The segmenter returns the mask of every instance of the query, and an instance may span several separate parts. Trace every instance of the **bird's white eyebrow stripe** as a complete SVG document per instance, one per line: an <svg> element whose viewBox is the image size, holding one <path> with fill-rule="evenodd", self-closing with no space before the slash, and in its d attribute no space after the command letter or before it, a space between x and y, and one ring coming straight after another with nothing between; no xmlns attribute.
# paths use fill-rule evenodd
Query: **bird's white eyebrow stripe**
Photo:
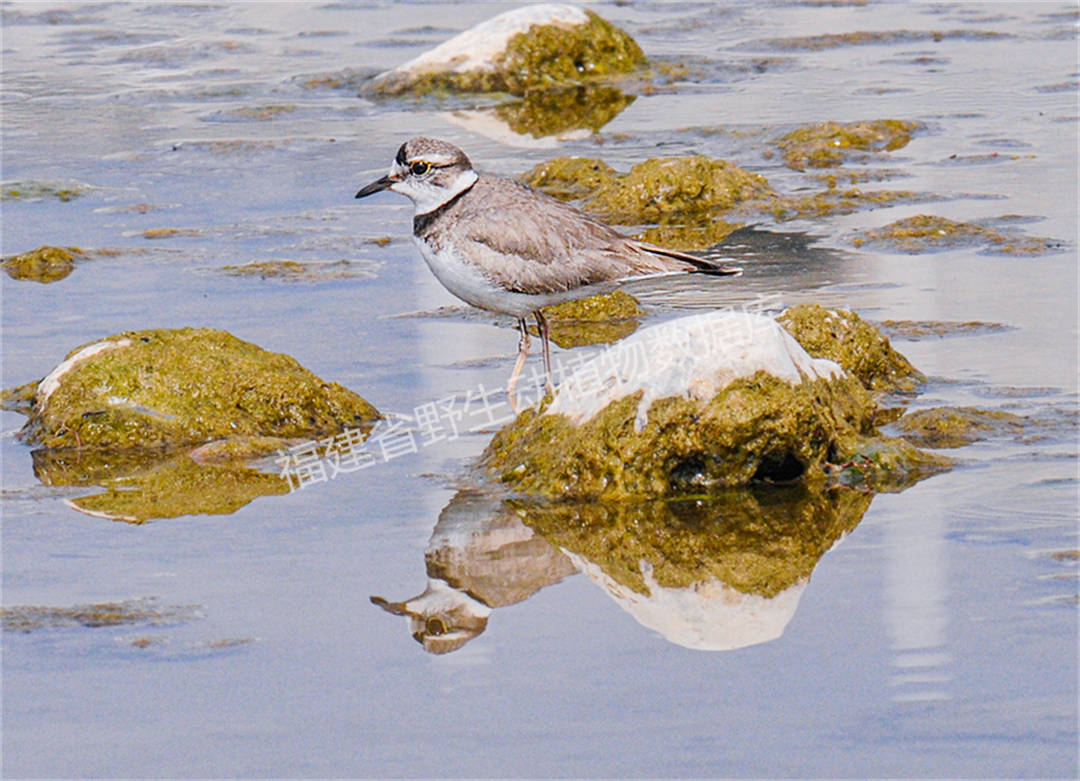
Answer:
<svg viewBox="0 0 1080 781"><path fill-rule="evenodd" d="M423 154L414 159L417 161L422 161L434 166L447 166L453 163L453 158L445 155L437 154L431 155Z"/></svg>

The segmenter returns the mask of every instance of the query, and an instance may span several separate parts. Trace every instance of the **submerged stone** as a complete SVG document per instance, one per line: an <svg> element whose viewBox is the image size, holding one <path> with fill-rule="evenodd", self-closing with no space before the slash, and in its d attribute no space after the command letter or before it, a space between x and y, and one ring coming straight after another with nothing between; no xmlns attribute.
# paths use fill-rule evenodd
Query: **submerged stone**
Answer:
<svg viewBox="0 0 1080 781"><path fill-rule="evenodd" d="M155 600L149 598L69 606L17 605L0 609L3 630L27 633L44 629L65 628L76 626L92 628L110 627L143 624L153 626L165 626L180 623L197 617L195 606L159 606Z"/></svg>
<svg viewBox="0 0 1080 781"><path fill-rule="evenodd" d="M507 11L466 31L412 60L375 78L371 87L382 94L422 94L434 91L465 92L507 92L517 95L628 74L647 65L645 55L632 37L592 12L571 5L541 4Z"/></svg>
<svg viewBox="0 0 1080 781"><path fill-rule="evenodd" d="M1021 435L1032 423L1028 418L1008 412L967 407L937 407L909 412L898 420L896 426L907 440L922 447L935 448L956 448L995 436Z"/></svg>
<svg viewBox="0 0 1080 781"><path fill-rule="evenodd" d="M906 358L892 347L888 338L853 312L842 310L829 310L819 305L798 305L787 310L777 320L813 356L835 361L869 390L880 391L910 390L926 379Z"/></svg>
<svg viewBox="0 0 1080 781"><path fill-rule="evenodd" d="M66 278L74 268L76 260L85 256L84 251L77 247L66 247L42 246L35 250L5 257L2 264L5 272L13 279L31 281L47 284Z"/></svg>
<svg viewBox="0 0 1080 781"><path fill-rule="evenodd" d="M921 214L893 222L881 228L866 231L855 238L854 245L862 247L865 243L910 253L932 252L960 247L982 246L985 252L993 254L1018 255L1029 255L1040 254L1060 248L1061 243L1047 238L1026 236L1013 233L1003 233L989 227L975 223L965 223L934 215Z"/></svg>
<svg viewBox="0 0 1080 781"><path fill-rule="evenodd" d="M336 383L323 382L288 355L271 353L222 331L187 328L127 332L76 349L38 384L29 420L20 435L27 441L50 448L148 449L193 446L232 436L269 436L285 438L311 438L372 422L380 414L361 397Z"/></svg>
<svg viewBox="0 0 1080 781"><path fill-rule="evenodd" d="M783 152L786 164L793 169L800 170L838 166L850 158L903 148L909 143L913 131L919 128L918 122L886 119L873 121L849 123L826 122L798 128L787 133L776 142Z"/></svg>

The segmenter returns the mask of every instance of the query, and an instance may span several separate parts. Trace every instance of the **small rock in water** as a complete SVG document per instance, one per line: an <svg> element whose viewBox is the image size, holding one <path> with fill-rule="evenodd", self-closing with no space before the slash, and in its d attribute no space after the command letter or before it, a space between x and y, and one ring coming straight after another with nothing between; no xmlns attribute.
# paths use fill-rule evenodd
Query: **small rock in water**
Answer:
<svg viewBox="0 0 1080 781"><path fill-rule="evenodd" d="M630 72L645 65L646 59L640 48L631 37L592 12L568 4L539 4L507 11L468 30L404 64L377 76L372 85L375 92L383 94L424 93L433 91L506 92L520 96L532 90L565 86Z"/></svg>

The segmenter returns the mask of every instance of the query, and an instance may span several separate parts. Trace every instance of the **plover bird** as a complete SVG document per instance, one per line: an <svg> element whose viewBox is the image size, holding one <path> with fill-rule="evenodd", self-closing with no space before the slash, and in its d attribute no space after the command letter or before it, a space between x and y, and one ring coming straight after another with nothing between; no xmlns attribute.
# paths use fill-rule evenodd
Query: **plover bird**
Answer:
<svg viewBox="0 0 1080 781"><path fill-rule="evenodd" d="M516 317L520 331L518 354L506 391L513 402L515 385L530 349L526 317L534 316L542 342L548 390L552 388L548 326L541 310L546 306L610 291L624 282L645 277L696 272L723 276L739 274L740 269L718 265L694 256L629 239L602 222L565 203L509 179L475 172L467 155L454 145L433 138L415 137L400 146L388 174L358 190L356 199L389 189L406 196L414 202L413 237L430 270L451 293L472 306Z"/></svg>

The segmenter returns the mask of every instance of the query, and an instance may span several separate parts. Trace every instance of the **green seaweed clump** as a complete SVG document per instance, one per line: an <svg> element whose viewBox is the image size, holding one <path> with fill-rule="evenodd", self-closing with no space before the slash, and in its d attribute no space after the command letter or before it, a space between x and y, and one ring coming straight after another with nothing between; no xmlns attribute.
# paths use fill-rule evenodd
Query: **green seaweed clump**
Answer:
<svg viewBox="0 0 1080 781"><path fill-rule="evenodd" d="M777 144L783 151L786 164L796 170L833 167L841 164L854 154L897 150L909 144L912 132L920 126L915 122L889 119L851 123L826 122L798 128L788 133L778 140Z"/></svg>
<svg viewBox="0 0 1080 781"><path fill-rule="evenodd" d="M776 319L793 336L811 356L835 361L849 374L859 380L867 389L875 391L909 391L926 379L905 357L893 348L887 338L853 312L842 310L829 310L815 304L793 306Z"/></svg>
<svg viewBox="0 0 1080 781"><path fill-rule="evenodd" d="M22 605L0 608L3 630L27 633L43 629L62 628L77 626L92 628L145 624L156 626L176 624L193 618L196 612L192 606L174 606L160 607L151 599L135 599L122 601L59 607L55 606Z"/></svg>
<svg viewBox="0 0 1080 781"><path fill-rule="evenodd" d="M48 448L159 449L196 445L232 436L269 436L285 438L310 438L371 422L380 415L367 401L340 385L321 380L288 355L272 353L218 330L186 328L127 332L78 349L39 386L30 418L20 435L26 440Z"/></svg>
<svg viewBox="0 0 1080 781"><path fill-rule="evenodd" d="M614 184L619 176L611 166L599 159L572 156L566 156L551 159L537 165L522 176L522 180L528 185L562 201L568 201L589 198L602 189Z"/></svg>
<svg viewBox="0 0 1080 781"><path fill-rule="evenodd" d="M523 175L522 179L531 186L561 200L581 200L584 209L612 223L627 225L654 224L640 235L641 239L662 246L683 250L699 249L716 245L742 225L719 217L736 209L767 208L777 197L763 176L749 172L730 162L698 155L685 157L654 158L635 165L627 174L619 174L602 160L577 157L560 157L541 163Z"/></svg>
<svg viewBox="0 0 1080 781"><path fill-rule="evenodd" d="M921 447L936 448L952 448L959 447L997 435L1021 434L1030 422L1026 418L1009 412L968 407L936 407L910 412L900 418L896 425L906 440Z"/></svg>
<svg viewBox="0 0 1080 781"><path fill-rule="evenodd" d="M573 130L586 129L597 132L634 101L635 96L623 92L617 88L605 85L576 85L568 88L537 90L529 90L521 99L500 104L494 110L495 116L507 124L513 132L538 138L565 133Z"/></svg>
<svg viewBox="0 0 1080 781"><path fill-rule="evenodd" d="M639 45L626 33L591 11L586 11L588 22L568 28L560 25L535 25L528 30L511 38L504 51L496 60L496 71L503 74L507 92L521 96L528 91L629 73L646 65L647 60Z"/></svg>
<svg viewBox="0 0 1080 781"><path fill-rule="evenodd" d="M63 279L69 275L74 268L76 259L86 255L79 247L56 247L47 245L25 253L8 256L3 259L3 269L12 279L31 281L46 284Z"/></svg>
<svg viewBox="0 0 1080 781"><path fill-rule="evenodd" d="M40 200L48 198L55 198L63 202L68 202L85 194L89 188L84 185L68 185L48 182L32 181L7 182L0 186L0 200Z"/></svg>
<svg viewBox="0 0 1080 781"><path fill-rule="evenodd" d="M647 564L657 586L681 590L716 579L740 592L771 598L808 578L824 553L860 522L874 494L845 487L793 485L780 487L728 489L705 497L641 502L511 502L522 520L558 548L572 552L598 565L610 578L642 595L651 593L642 571Z"/></svg>
<svg viewBox="0 0 1080 781"><path fill-rule="evenodd" d="M670 221L675 216L690 217L727 211L744 202L768 198L773 192L764 176L747 171L728 161L698 155L686 157L652 158L636 165L613 185L601 189L587 201L586 208L620 224Z"/></svg>
<svg viewBox="0 0 1080 781"><path fill-rule="evenodd" d="M1031 255L1044 253L1059 247L1061 243L1045 238L1002 233L980 224L960 222L938 216L921 214L898 220L878 229L866 231L854 241L856 247L868 242L889 247L911 253L927 252L961 247L984 245L986 251L994 254L1017 255Z"/></svg>
<svg viewBox="0 0 1080 781"><path fill-rule="evenodd" d="M604 293L547 307L542 310L549 324L550 339L559 346L567 349L579 346L613 343L628 336L636 330L645 312L634 297L622 290L617 290L609 293ZM533 334L537 333L535 327L529 327Z"/></svg>
<svg viewBox="0 0 1080 781"><path fill-rule="evenodd" d="M635 422L641 392L615 400L579 427L563 416L526 410L510 425L496 434L480 461L504 483L527 493L550 498L619 500L687 494L760 482L785 482L823 471L825 463L853 447L858 437L872 433L874 403L859 382L848 378L808 381L792 385L761 371L751 377L736 379L707 401L677 397L660 398L648 408L646 424L638 431Z"/></svg>

